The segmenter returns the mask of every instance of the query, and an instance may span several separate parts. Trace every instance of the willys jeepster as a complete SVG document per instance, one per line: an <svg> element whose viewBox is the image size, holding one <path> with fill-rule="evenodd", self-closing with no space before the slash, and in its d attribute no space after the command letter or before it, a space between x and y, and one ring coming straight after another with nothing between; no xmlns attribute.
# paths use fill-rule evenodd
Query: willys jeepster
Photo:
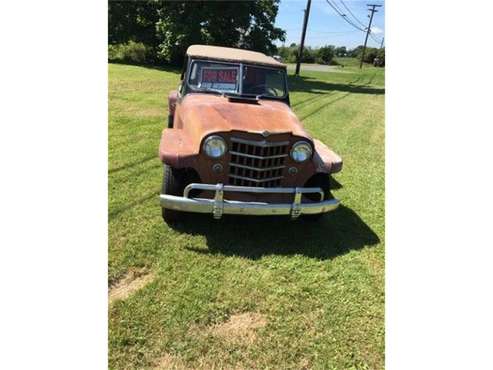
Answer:
<svg viewBox="0 0 493 370"><path fill-rule="evenodd" d="M338 207L339 201L333 197L330 191L330 174L340 171L342 167L342 159L319 140L312 139L291 109L287 81L286 65L261 53L239 49L200 45L193 45L188 48L180 84L177 91L172 91L168 98L169 108L168 127L164 129L159 148L159 156L164 165L164 174L160 202L165 223L179 220L185 212L211 213L217 220L224 214L247 215L287 215L294 219L300 216L315 218Z"/></svg>

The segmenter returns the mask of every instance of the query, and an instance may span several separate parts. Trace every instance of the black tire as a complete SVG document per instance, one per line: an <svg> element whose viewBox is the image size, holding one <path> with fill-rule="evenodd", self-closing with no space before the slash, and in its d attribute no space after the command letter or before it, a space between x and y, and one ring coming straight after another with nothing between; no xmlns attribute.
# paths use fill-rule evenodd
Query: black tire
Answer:
<svg viewBox="0 0 493 370"><path fill-rule="evenodd" d="M183 195L184 188L184 184L183 177L180 171L169 166L164 163L163 179L161 193L162 194L181 196ZM167 223L173 223L183 219L184 214L182 212L170 209L162 208L162 214L163 220Z"/></svg>
<svg viewBox="0 0 493 370"><path fill-rule="evenodd" d="M330 200L334 198L330 190L331 189L330 176L326 174L320 174L322 173L316 175L309 179L309 180L305 185L305 187L319 187L323 190L324 194L324 200ZM326 213L318 213L320 214L304 215L303 214L302 218L307 221L313 222L317 221L323 217ZM314 198L310 200L315 200Z"/></svg>
<svg viewBox="0 0 493 370"><path fill-rule="evenodd" d="M173 128L174 122L174 116L171 114L169 114L168 117L168 126L166 127L170 128Z"/></svg>

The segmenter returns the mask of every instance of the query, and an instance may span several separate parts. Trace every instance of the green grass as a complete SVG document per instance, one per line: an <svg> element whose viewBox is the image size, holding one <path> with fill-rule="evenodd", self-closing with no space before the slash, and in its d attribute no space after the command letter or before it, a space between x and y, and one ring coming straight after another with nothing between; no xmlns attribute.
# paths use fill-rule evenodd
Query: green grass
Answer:
<svg viewBox="0 0 493 370"><path fill-rule="evenodd" d="M384 365L384 69L370 67L341 72L303 72L300 78L289 77L292 108L303 121L309 132L339 153L344 159L344 170L335 176L335 196L342 200L342 207L315 223L274 218L252 218L228 217L218 222L207 216L197 216L173 229L162 223L158 199L163 170L157 154L161 132L166 123L167 93L178 85L179 70L163 70L123 65L109 65L109 284L117 282L129 272L142 269L154 273L153 281L127 298L111 304L109 311L109 364L112 369L152 368L164 357L164 367L214 368L327 369L382 369ZM226 322L233 314L256 313L263 315L267 325L251 330L255 336L250 340L217 336L211 328Z"/></svg>
<svg viewBox="0 0 493 370"><path fill-rule="evenodd" d="M342 65L346 67L359 67L360 61L360 59L352 57L335 57L334 60L340 65ZM370 67L371 65L365 63L363 66L364 67Z"/></svg>

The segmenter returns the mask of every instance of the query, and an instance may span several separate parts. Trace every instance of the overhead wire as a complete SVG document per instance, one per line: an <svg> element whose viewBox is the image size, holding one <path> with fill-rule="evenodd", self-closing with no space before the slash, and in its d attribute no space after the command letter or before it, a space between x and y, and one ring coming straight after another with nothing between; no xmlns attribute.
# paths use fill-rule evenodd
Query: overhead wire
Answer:
<svg viewBox="0 0 493 370"><path fill-rule="evenodd" d="M340 16L349 24L355 28L363 32L365 32L367 28L363 29L355 24L344 14L342 12L338 7L329 0L326 0L327 3L333 8L336 13Z"/></svg>
<svg viewBox="0 0 493 370"><path fill-rule="evenodd" d="M366 29L366 25L361 22L353 13L350 9L345 3L343 0L339 0L340 2L349 13L360 25Z"/></svg>
<svg viewBox="0 0 493 370"><path fill-rule="evenodd" d="M358 31L365 32L368 30L368 27L363 24L354 14L344 2L343 0L338 0L344 7L352 16L363 28L357 25L345 14L343 12L336 3L329 0L325 0L337 14ZM383 41L373 34L370 29L368 33L374 42L379 43ZM325 32L328 33L339 33L337 32Z"/></svg>

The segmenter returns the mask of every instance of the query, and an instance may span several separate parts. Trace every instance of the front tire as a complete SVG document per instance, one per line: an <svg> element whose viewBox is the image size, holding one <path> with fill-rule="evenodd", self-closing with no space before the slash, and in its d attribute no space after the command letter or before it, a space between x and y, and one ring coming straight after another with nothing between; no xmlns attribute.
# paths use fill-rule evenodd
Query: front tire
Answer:
<svg viewBox="0 0 493 370"><path fill-rule="evenodd" d="M184 188L184 184L183 177L179 170L175 169L171 167L164 163L163 175L163 179L161 193L162 194L181 196L183 195ZM184 215L183 212L178 211L170 209L162 208L162 215L164 222L169 223L173 223L182 220Z"/></svg>

